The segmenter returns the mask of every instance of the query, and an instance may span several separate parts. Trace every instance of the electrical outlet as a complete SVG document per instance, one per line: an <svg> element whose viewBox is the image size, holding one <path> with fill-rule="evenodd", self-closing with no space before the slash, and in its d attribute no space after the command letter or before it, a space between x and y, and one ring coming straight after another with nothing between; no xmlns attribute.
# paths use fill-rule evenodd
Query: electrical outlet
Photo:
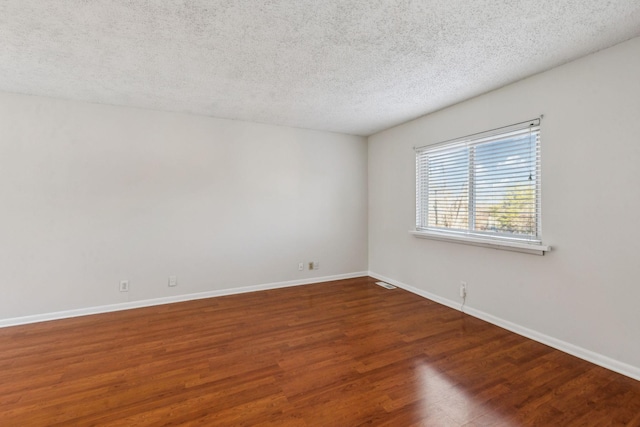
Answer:
<svg viewBox="0 0 640 427"><path fill-rule="evenodd" d="M313 268L314 270L318 270L320 265L320 263L316 261L317 262L313 262Z"/></svg>
<svg viewBox="0 0 640 427"><path fill-rule="evenodd" d="M305 263L302 262L298 263L298 269L299 271L303 271L304 269L304 264Z"/></svg>
<svg viewBox="0 0 640 427"><path fill-rule="evenodd" d="M121 292L128 292L129 290L129 281L127 280L122 280L120 281L119 290Z"/></svg>
<svg viewBox="0 0 640 427"><path fill-rule="evenodd" d="M314 268L314 264L313 262L309 262L308 264L308 268L309 270L313 270Z"/></svg>
<svg viewBox="0 0 640 427"><path fill-rule="evenodd" d="M171 287L176 287L177 285L177 276L169 276L168 286Z"/></svg>
<svg viewBox="0 0 640 427"><path fill-rule="evenodd" d="M460 284L460 297L464 299L465 297L466 299L467 289L467 282L463 281L461 281Z"/></svg>

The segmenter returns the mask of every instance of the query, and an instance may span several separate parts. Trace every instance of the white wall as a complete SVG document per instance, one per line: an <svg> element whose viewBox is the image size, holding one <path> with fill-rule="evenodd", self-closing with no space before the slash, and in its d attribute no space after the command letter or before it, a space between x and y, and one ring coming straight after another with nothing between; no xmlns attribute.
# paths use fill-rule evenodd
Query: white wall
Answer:
<svg viewBox="0 0 640 427"><path fill-rule="evenodd" d="M627 42L370 137L369 144L369 269L374 273L433 294L441 298L459 303L458 289L460 280L468 281L467 305L474 309L624 364L640 373L640 37ZM541 125L543 240L554 248L545 257L444 242L414 238L407 231L415 226L415 157L412 147L437 142L545 115Z"/></svg>
<svg viewBox="0 0 640 427"><path fill-rule="evenodd" d="M2 293L0 300L0 319L200 292L367 271L367 147L365 138L250 123L0 93L0 254ZM320 270L298 272L298 261L320 261ZM119 280L130 279L130 293L118 292ZM178 275L178 288L167 287L168 275Z"/></svg>

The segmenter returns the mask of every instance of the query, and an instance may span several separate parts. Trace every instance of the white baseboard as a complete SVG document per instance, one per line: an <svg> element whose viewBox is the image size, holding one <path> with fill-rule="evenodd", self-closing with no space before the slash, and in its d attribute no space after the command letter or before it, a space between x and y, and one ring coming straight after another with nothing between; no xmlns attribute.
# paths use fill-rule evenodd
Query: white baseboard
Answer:
<svg viewBox="0 0 640 427"><path fill-rule="evenodd" d="M370 271L368 275L376 279L386 282L433 301L465 313L503 328L520 335L567 353L610 370L640 381L640 367L633 366L592 351L558 339L492 315L465 305L464 310L461 310L461 304L457 302L444 298L423 290Z"/></svg>
<svg viewBox="0 0 640 427"><path fill-rule="evenodd" d="M5 319L0 320L0 328L34 323L111 312L126 310L186 301L266 290L303 285L368 276L368 271L312 278L310 279L278 282L236 288L232 288L189 294L128 302L48 313Z"/></svg>

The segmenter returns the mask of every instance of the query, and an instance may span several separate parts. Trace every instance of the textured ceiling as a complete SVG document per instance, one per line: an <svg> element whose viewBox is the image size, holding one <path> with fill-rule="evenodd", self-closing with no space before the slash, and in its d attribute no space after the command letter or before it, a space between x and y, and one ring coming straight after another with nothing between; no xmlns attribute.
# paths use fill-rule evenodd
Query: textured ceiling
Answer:
<svg viewBox="0 0 640 427"><path fill-rule="evenodd" d="M174 111L362 135L367 135L488 91L584 55L640 35L640 1L636 0L283 0L0 0L0 90L5 91Z"/></svg>

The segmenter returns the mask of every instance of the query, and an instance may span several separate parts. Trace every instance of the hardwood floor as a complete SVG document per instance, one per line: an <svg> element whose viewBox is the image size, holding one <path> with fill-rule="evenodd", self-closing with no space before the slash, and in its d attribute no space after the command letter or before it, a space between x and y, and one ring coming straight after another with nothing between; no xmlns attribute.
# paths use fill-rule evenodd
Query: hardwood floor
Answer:
<svg viewBox="0 0 640 427"><path fill-rule="evenodd" d="M370 277L230 296L0 329L0 426L106 425L121 426L197 425L232 426L372 426L598 426L619 425L640 426L640 383L399 289L389 290L376 286Z"/></svg>

